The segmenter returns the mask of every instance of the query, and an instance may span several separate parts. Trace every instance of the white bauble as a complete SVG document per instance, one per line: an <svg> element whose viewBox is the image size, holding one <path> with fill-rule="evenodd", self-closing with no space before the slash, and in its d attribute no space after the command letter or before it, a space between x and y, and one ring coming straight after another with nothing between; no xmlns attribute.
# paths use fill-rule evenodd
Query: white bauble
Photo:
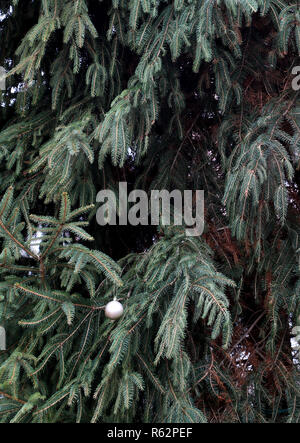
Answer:
<svg viewBox="0 0 300 443"><path fill-rule="evenodd" d="M119 319L123 314L124 310L124 309L121 303L115 300L108 303L105 308L105 316L110 319L113 320Z"/></svg>

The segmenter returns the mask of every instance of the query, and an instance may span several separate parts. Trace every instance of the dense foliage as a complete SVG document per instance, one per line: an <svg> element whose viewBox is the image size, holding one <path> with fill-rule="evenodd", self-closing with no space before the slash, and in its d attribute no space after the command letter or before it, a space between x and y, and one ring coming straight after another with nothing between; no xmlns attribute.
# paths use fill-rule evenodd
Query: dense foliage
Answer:
<svg viewBox="0 0 300 443"><path fill-rule="evenodd" d="M0 125L0 323L7 332L7 350L0 352L0 419L4 422L300 422L300 391L297 349L291 347L291 333L300 331L300 289L297 253L299 249L300 123L299 91L292 88L292 68L300 63L300 8L297 0L0 0L1 65L7 69L6 89L1 94ZM96 221L96 194L104 188L117 191L119 182L126 181L130 189L205 190L205 232L199 237L187 237L183 226L99 226ZM104 306L116 296L125 306L124 316L116 322L105 318Z"/></svg>

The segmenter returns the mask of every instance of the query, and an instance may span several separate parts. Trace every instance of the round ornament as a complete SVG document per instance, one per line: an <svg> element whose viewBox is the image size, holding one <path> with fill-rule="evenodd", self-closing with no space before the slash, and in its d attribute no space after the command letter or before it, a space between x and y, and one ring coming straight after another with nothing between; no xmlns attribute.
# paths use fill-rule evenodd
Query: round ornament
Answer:
<svg viewBox="0 0 300 443"><path fill-rule="evenodd" d="M105 316L110 319L113 320L119 319L123 314L124 313L124 309L121 303L116 300L113 300L106 305L105 310Z"/></svg>

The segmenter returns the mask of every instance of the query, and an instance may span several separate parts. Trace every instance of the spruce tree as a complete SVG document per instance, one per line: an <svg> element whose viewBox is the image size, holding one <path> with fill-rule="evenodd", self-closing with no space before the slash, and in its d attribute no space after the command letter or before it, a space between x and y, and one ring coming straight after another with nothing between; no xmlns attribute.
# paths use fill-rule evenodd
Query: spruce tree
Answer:
<svg viewBox="0 0 300 443"><path fill-rule="evenodd" d="M0 130L0 324L6 330L6 349L0 352L0 420L5 423L106 422L300 422L299 362L295 343L300 339L299 229L300 144L300 104L298 87L292 87L296 68L300 63L300 2L292 0L0 0L1 64L7 71L6 86L1 93ZM127 182L130 190L205 190L205 229L201 236L187 236L183 226L99 226L96 220L98 191L106 189L118 192L118 182ZM105 317L104 307L115 298L124 305L124 315L116 322Z"/></svg>

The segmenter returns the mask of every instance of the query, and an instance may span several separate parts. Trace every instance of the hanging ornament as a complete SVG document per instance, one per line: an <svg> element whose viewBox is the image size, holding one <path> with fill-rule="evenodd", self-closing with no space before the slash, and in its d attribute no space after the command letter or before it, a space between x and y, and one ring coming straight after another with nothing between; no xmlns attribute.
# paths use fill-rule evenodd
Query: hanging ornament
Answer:
<svg viewBox="0 0 300 443"><path fill-rule="evenodd" d="M114 300L108 303L105 308L105 316L110 319L113 320L119 319L122 315L123 315L124 311L123 305L114 298Z"/></svg>

